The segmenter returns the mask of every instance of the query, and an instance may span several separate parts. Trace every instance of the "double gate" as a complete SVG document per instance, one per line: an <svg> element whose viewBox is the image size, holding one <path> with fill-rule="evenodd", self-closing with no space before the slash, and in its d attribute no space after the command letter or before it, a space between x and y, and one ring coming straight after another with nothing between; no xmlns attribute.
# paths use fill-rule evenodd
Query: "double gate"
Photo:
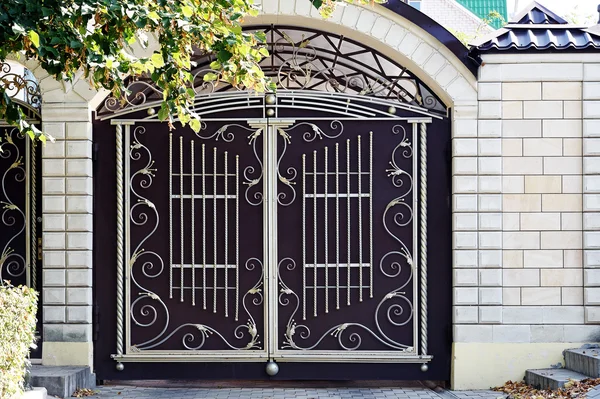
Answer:
<svg viewBox="0 0 600 399"><path fill-rule="evenodd" d="M449 125L446 118L421 106L398 103L398 98L440 106L418 83L416 93L405 90L403 77L372 93L359 86L369 78L356 76L332 78L305 65L333 57L327 49L314 50L315 57L300 54L311 47L302 30L283 32L272 26L266 33L270 36L272 59L264 66L286 88L275 94L258 95L202 82L198 87L195 108L203 120L198 134L187 128L172 129L158 121L154 89L144 82L132 82L141 88L122 109L107 100L94 128L95 158L95 370L100 379L173 378L375 379L449 379L450 341L450 228L448 162ZM336 61L341 69L345 50L351 63L373 56L382 70L390 67L390 62L339 38ZM324 33L314 33L311 41L324 47L335 42ZM358 92L341 90L341 81ZM396 99L379 98L383 92Z"/></svg>

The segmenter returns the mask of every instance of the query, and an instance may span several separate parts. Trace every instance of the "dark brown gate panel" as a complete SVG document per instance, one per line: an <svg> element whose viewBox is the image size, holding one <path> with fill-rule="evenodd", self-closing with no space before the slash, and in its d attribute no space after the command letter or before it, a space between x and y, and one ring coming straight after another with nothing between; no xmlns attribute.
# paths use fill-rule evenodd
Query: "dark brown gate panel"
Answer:
<svg viewBox="0 0 600 399"><path fill-rule="evenodd" d="M127 200L129 225L127 248L129 263L129 297L126 304L126 315L129 325L127 353L143 355L159 351L168 359L178 354L205 353L214 360L226 352L248 352L242 356L264 356L265 318L262 206L262 128L253 128L245 124L229 124L209 122L198 135L187 129L170 132L162 124L150 123L128 127L126 167L130 189Z"/></svg>
<svg viewBox="0 0 600 399"><path fill-rule="evenodd" d="M398 359L405 355L417 355L416 327L418 302L415 297L417 261L415 251L416 216L414 199L415 185L413 125L404 121L386 120L320 120L313 122L297 122L286 128L278 128L282 137L280 143L278 234L280 296L278 310L278 354L284 357L292 352L300 358L317 356L322 351L337 352L340 360L361 351L383 351ZM298 352L309 350L315 353Z"/></svg>

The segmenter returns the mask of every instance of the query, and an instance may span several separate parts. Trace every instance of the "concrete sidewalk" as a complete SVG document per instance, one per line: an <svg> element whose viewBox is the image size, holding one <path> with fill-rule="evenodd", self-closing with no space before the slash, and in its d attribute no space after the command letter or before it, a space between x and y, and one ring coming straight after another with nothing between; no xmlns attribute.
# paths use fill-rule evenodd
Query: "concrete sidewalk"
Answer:
<svg viewBox="0 0 600 399"><path fill-rule="evenodd" d="M368 398L373 399L489 399L506 398L504 394L491 391L463 391L459 392L445 391L436 392L424 387L396 388L192 388L162 388L106 385L95 389L98 393L93 398L114 399L198 399L202 398L227 399L362 399Z"/></svg>

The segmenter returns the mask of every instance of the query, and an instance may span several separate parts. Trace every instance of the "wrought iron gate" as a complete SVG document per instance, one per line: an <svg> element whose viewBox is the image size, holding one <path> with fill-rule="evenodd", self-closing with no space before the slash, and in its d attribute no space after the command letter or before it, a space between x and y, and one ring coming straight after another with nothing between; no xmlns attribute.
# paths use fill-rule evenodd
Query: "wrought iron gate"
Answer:
<svg viewBox="0 0 600 399"><path fill-rule="evenodd" d="M41 230L42 221L37 207L41 202L40 180L41 146L20 132L17 128L0 123L0 285L9 284L14 286L27 285L40 292L42 287L41 268ZM29 76L30 72L18 73L8 63L0 63L0 85L6 92L21 108L29 122L40 128L40 117L41 95L35 80ZM41 357L41 339L42 299L40 294L38 309L37 349L33 350L30 355L33 359Z"/></svg>
<svg viewBox="0 0 600 399"><path fill-rule="evenodd" d="M360 93L345 93L330 76L300 72L299 51L309 46L295 32L278 34L290 44L293 61L277 61L304 77L281 76L281 67L274 68L281 85L303 83L274 94L256 95L201 83L195 105L203 120L200 133L181 128L172 131L158 121L153 101L145 102L156 93L139 82L131 83L143 88L125 109L112 109L110 98L96 123L95 134L97 167L94 173L103 190L96 190L96 256L96 348L109 348L112 368L105 349L96 349L96 369L101 378L183 378L264 377L264 362L279 362L282 371L275 378L448 378L449 350L447 331L449 324L449 226L447 166L444 159L448 134L439 135L428 148L428 137L447 128L447 121L435 109L441 102L428 99L431 110L411 103L429 93L419 86L412 93L403 88L404 71L389 85L353 74L345 86ZM442 234L435 235L438 252L428 247L427 213L432 214ZM198 366L160 369L151 365L163 362L193 362ZM434 184L433 195L429 193L427 166L433 154L437 166L430 177ZM371 93L356 86L358 81L383 87ZM365 61L354 43L348 49L351 58ZM437 280L428 279L428 259L432 259ZM437 317L438 327L430 334L430 313ZM270 50L284 54L285 45L277 44ZM354 366L375 362L368 372ZM341 365L334 371L322 365L333 362ZM431 288L438 298L431 310ZM336 95L319 89L336 86ZM105 316L109 309L117 309L117 317ZM116 183L116 194L105 188ZM429 375L413 374L429 368ZM116 236L114 243L103 238Z"/></svg>

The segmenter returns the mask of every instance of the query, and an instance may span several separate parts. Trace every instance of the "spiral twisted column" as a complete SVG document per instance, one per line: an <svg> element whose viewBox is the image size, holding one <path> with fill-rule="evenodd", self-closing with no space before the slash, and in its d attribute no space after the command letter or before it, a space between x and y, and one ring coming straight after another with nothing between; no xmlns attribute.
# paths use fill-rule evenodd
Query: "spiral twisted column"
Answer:
<svg viewBox="0 0 600 399"><path fill-rule="evenodd" d="M426 356L428 352L427 344L428 338L428 318L427 295L427 202L427 130L426 123L421 123L420 126L420 215L420 294L421 326L420 330L421 336L421 355Z"/></svg>
<svg viewBox="0 0 600 399"><path fill-rule="evenodd" d="M37 211L36 206L37 202L37 167L36 150L37 146L35 141L31 141L30 146L30 183L31 194L30 199L30 222L31 258L29 267L30 267L31 278L30 285L32 288L37 289L37 262L38 256L37 233Z"/></svg>
<svg viewBox="0 0 600 399"><path fill-rule="evenodd" d="M117 278L117 343L117 355L123 355L123 297L124 253L124 215L123 168L123 127L119 123L116 127L116 173L117 179L116 183L117 191Z"/></svg>

